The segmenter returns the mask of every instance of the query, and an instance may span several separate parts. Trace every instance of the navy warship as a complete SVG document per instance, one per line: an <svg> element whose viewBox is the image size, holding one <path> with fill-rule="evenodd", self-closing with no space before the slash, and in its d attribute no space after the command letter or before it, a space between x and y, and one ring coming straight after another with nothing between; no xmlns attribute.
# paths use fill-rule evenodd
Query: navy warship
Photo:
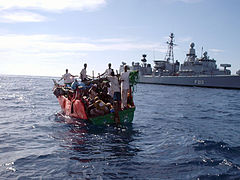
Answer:
<svg viewBox="0 0 240 180"><path fill-rule="evenodd" d="M236 89L240 89L240 71L238 71L236 75L231 75L231 71L227 68L231 67L231 64L220 64L222 69L217 68L216 60L209 57L207 52L204 52L200 58L197 58L195 48L195 44L191 42L189 51L186 55L186 58L183 64L176 60L175 62L174 58L173 47L177 44L174 44L174 35L172 32L167 42L168 46L168 49L164 60L154 60L154 65L152 68L151 64L147 63L146 55L144 54L142 60L141 58L141 63L137 62L132 62L132 65L129 67L131 71L139 71L139 83L155 84L170 85L189 86L206 87L217 88ZM124 61L120 67L120 73L126 64Z"/></svg>

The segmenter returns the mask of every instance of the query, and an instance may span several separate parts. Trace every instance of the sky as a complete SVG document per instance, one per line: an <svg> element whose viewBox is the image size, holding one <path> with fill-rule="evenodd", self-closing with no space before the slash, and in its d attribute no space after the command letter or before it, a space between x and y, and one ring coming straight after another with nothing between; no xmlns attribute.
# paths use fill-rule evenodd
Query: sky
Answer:
<svg viewBox="0 0 240 180"><path fill-rule="evenodd" d="M122 62L130 63L140 61L142 54L147 54L148 63L152 64L154 59L164 59L167 48L166 42L170 33L175 33L175 42L177 45L174 49L174 55L175 59L183 63L189 48L190 43L194 42L198 57L201 56L202 46L204 51L208 51L208 55L216 60L218 66L223 63L227 63L232 64L231 70L233 75L240 67L240 48L239 44L240 40L239 36L240 24L240 0L8 0L0 0L0 74L21 75L54 76L60 76L65 73L66 67L72 75L79 75L84 63L88 63L87 73L90 75L104 72L108 63L112 63L113 69L118 69Z"/></svg>

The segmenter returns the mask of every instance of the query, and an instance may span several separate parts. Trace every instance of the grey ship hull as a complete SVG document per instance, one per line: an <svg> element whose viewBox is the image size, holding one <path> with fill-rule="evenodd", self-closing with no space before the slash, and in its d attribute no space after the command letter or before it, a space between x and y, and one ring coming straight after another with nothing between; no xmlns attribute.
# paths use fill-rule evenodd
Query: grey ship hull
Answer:
<svg viewBox="0 0 240 180"><path fill-rule="evenodd" d="M138 83L153 84L171 85L186 86L190 86L205 87L216 88L235 89L240 89L240 76L236 75L218 75L210 76L212 75L200 76L155 76L145 75L141 75L140 74Z"/></svg>

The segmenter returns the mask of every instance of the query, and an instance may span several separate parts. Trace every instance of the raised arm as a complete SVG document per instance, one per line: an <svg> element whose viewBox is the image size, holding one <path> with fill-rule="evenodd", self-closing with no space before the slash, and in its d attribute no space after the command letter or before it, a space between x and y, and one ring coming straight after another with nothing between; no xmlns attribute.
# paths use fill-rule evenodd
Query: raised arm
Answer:
<svg viewBox="0 0 240 180"><path fill-rule="evenodd" d="M59 82L63 79L63 75L58 81Z"/></svg>
<svg viewBox="0 0 240 180"><path fill-rule="evenodd" d="M97 76L99 78L102 76L106 74L106 70L105 72Z"/></svg>

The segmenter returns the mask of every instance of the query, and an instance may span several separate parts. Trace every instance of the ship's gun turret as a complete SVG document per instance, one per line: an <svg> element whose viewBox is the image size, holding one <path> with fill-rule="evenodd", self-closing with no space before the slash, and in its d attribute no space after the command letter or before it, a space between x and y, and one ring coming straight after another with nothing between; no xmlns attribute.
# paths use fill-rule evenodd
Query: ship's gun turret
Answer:
<svg viewBox="0 0 240 180"><path fill-rule="evenodd" d="M231 71L227 69L227 67L231 67L231 64L220 64L221 67L224 67L224 70L225 74L231 74Z"/></svg>
<svg viewBox="0 0 240 180"><path fill-rule="evenodd" d="M220 64L221 67L225 67L224 68L225 71L227 67L231 67L231 64Z"/></svg>

